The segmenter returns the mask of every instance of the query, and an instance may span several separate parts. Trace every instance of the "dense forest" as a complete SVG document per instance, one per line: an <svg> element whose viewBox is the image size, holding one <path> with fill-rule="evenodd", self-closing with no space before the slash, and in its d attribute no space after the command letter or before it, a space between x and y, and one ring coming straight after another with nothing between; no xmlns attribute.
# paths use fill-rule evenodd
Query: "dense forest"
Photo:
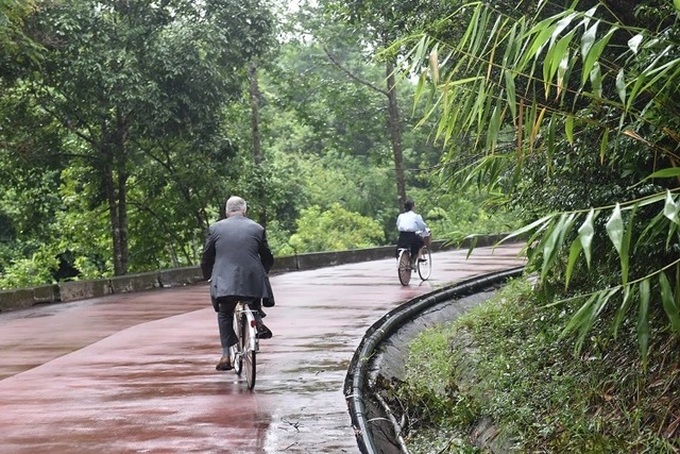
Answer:
<svg viewBox="0 0 680 454"><path fill-rule="evenodd" d="M396 236L394 221L405 198L413 197L439 237L454 239L472 231L508 231L513 219L503 209L481 203L488 198L483 191L444 191L439 167L444 148L432 135L433 122L417 125L425 113L414 104L415 80L395 70L400 52L388 57L379 54L393 42L423 24L423 17L396 24L394 30L380 29L380 19L358 20L351 15L353 4L333 1L292 6L254 0L238 2L171 0L161 1L1 1L0 110L0 288L11 288L71 279L85 279L197 264L207 226L221 217L225 199L236 193L247 199L251 216L267 227L269 241L276 255L357 248L394 243Z"/></svg>

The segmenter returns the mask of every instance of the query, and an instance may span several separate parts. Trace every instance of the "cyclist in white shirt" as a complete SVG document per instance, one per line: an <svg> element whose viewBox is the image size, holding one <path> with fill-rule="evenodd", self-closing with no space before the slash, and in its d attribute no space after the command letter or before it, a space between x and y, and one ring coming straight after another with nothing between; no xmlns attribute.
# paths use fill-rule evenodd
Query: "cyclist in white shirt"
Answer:
<svg viewBox="0 0 680 454"><path fill-rule="evenodd" d="M400 248L409 248L413 257L417 255L424 244L430 245L430 232L421 215L413 211L416 203L412 200L407 200L404 205L406 210L398 216L396 223L397 228L399 231L399 235L397 247L397 255Z"/></svg>

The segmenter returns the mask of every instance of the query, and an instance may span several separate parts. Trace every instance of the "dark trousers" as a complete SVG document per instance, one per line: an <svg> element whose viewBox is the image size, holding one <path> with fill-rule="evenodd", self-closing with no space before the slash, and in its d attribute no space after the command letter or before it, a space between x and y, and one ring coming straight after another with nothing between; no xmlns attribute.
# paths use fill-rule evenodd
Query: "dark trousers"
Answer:
<svg viewBox="0 0 680 454"><path fill-rule="evenodd" d="M218 324L221 346L224 349L228 348L237 343L237 337L233 327L234 310L238 302L244 300L248 302L254 313L256 319L260 319L265 316L261 308L261 299L237 297L234 296L218 297L212 301L213 307L217 313Z"/></svg>
<svg viewBox="0 0 680 454"><path fill-rule="evenodd" d="M412 256L415 257L419 254L420 249L424 246L424 241L421 236L414 232L400 232L398 239L397 248L394 255L398 257L398 248L409 248Z"/></svg>

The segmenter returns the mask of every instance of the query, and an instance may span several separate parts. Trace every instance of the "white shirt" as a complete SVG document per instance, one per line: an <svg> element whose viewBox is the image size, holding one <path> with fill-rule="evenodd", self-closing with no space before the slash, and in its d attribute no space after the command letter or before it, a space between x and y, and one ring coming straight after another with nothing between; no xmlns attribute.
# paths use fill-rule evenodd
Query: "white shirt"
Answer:
<svg viewBox="0 0 680 454"><path fill-rule="evenodd" d="M428 228L421 215L411 211L400 213L397 219L396 226L399 231L408 232L413 232L424 231Z"/></svg>

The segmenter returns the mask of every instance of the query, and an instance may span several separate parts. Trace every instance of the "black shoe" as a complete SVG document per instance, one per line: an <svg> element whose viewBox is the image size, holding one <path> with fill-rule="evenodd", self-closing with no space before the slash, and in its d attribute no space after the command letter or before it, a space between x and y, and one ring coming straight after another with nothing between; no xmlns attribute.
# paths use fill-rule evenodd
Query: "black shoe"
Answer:
<svg viewBox="0 0 680 454"><path fill-rule="evenodd" d="M273 334L269 328L261 322L257 322L257 338L262 339L270 339L273 335Z"/></svg>
<svg viewBox="0 0 680 454"><path fill-rule="evenodd" d="M217 364L216 366L216 370L223 371L229 370L233 369L230 358L227 356L222 356L220 360Z"/></svg>

